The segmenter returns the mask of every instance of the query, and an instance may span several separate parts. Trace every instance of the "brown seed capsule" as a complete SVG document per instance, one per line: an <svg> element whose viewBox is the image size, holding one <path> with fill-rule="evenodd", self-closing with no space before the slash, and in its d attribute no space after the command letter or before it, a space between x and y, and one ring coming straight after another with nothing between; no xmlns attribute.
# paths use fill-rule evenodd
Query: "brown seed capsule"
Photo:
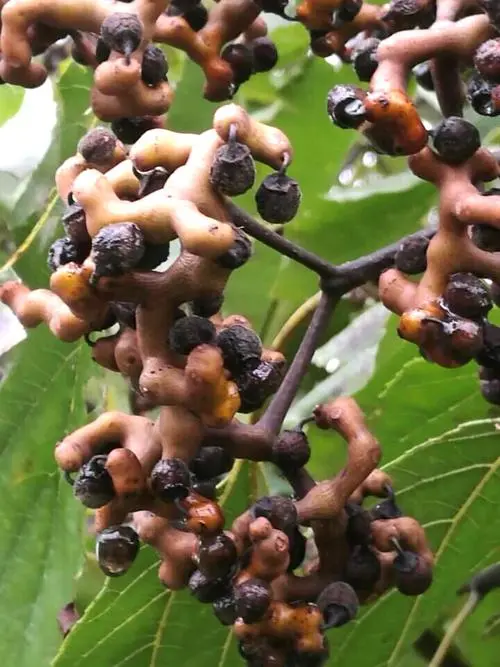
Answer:
<svg viewBox="0 0 500 667"><path fill-rule="evenodd" d="M246 145L235 141L228 141L230 142L220 147L216 153L211 168L209 180L212 186L227 196L236 196L244 193L252 187L255 181L255 165L249 149Z"/></svg>
<svg viewBox="0 0 500 667"><path fill-rule="evenodd" d="M265 221L275 224L283 224L288 222L294 218L297 213L300 204L301 196L301 191L298 182L280 171L269 175L263 180L256 193L255 198L259 214Z"/></svg>

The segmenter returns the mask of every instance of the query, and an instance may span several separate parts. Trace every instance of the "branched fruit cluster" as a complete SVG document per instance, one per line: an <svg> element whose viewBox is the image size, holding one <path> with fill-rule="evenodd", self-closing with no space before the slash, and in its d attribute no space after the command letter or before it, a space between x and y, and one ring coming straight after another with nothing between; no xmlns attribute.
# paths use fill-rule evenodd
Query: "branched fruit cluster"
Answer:
<svg viewBox="0 0 500 667"><path fill-rule="evenodd" d="M335 266L297 245L271 226L291 222L300 207L300 186L288 173L293 167L293 148L282 131L259 122L233 103L220 107L214 114L213 127L199 135L177 133L161 127L171 98L165 57L152 40L181 48L205 70L207 99L225 100L254 72L273 68L277 50L267 37L260 10L286 16L282 0L222 0L208 12L196 1L135 0L131 3L90 0L76 4L60 0L6 0L2 8L0 73L4 80L27 86L40 85L47 73L33 58L62 35L72 36L74 58L95 68L92 104L97 116L114 124L90 131L56 173L57 190L66 207L61 221L65 234L49 249L50 289L33 290L14 280L0 286L0 297L28 328L44 322L59 339L72 342L84 336L96 363L125 377L135 397L136 415L108 412L64 438L56 447L55 458L84 506L94 509L99 565L109 577L126 573L136 557L141 539L160 553L160 580L172 590L187 587L201 603L211 604L219 622L234 628L243 657L251 667L312 667L323 664L329 652L325 631L353 620L360 604L368 604L392 586L405 595L420 595L431 585L433 558L421 526L398 507L390 478L377 468L382 451L354 399L342 398L317 406L310 418L289 431L281 426L338 300L351 289L376 280L383 303L400 316L399 335L417 345L426 359L451 368L475 360L481 365L481 390L488 400L500 404L500 329L486 320L500 285L500 192L482 187L500 174L496 158L483 148L476 128L462 118L465 77L471 106L483 115L500 115L500 13L496 0L393 0L383 7L356 0L302 0L295 16L310 31L312 51L321 56L340 55L370 87L336 86L328 94L327 111L336 126L360 130L379 152L408 156L411 170L439 190L438 230L425 230L369 255ZM232 273L252 258L252 237L318 274L322 296L290 368L279 351L265 348L245 316L222 314L225 287ZM237 459L273 462L291 484L293 497L261 497L228 527L218 501L218 485ZM305 468L310 454L305 423L340 433L347 446L347 464L331 479L315 483ZM422 86L435 89L445 120L428 132L406 90L412 71ZM256 207L266 226L235 205L230 198L255 188ZM274 171L256 187L255 160ZM180 255L163 270L174 240L180 241ZM241 422L235 415L259 411L254 424ZM372 507L363 503L371 495L382 499ZM149 409L160 408L155 421L146 416ZM418 283L407 277L422 274Z"/></svg>
<svg viewBox="0 0 500 667"><path fill-rule="evenodd" d="M341 398L317 407L307 422L339 433L347 443L347 464L334 478L315 483L304 468L311 454L303 423L291 430L282 430L283 420L334 306L342 294L393 264L397 247L388 247L352 266L335 267L286 240L282 235L252 219L228 199L255 186L255 159L275 169L254 189L258 211L267 222L285 224L296 215L301 197L299 185L287 172L292 166L293 150L282 131L254 120L241 108L230 103L215 112L212 129L195 136L157 128L147 131L128 150L110 130L96 127L81 139L77 154L61 165L56 176L58 192L67 205L61 220L65 233L49 250L50 289L31 290L21 282L9 281L0 288L0 296L27 328L45 322L56 336L69 342L85 336L95 362L126 377L144 412L156 406L160 414L154 422L145 415L108 412L59 441L54 456L73 487L76 498L95 511L98 562L107 576L123 575L133 563L141 540L156 548L161 557L160 580L172 590L187 587L200 602L210 604L221 623L233 626L243 656L250 665L321 665L329 652L325 631L353 620L360 603L369 603L394 585L405 595L419 595L431 584L433 558L421 526L398 508L389 476L376 468L382 451L353 398ZM252 247L248 232L321 273L323 296L299 350L287 372L283 354L264 347L245 316L221 314L224 290L231 273L250 259ZM295 497L262 497L226 528L216 486L238 459L273 462L291 483ZM154 270L168 258L172 240L179 239L182 252L166 270ZM255 425L242 423L234 415L258 411L273 397ZM383 500L372 508L363 507L364 499L373 495ZM409 238L421 243L425 233ZM315 556L305 558L312 546Z"/></svg>

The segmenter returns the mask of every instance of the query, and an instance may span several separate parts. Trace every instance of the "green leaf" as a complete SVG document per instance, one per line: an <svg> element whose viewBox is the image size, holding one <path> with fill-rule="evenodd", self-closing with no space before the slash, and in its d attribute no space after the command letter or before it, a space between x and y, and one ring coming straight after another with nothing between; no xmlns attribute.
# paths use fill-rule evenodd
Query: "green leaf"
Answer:
<svg viewBox="0 0 500 667"><path fill-rule="evenodd" d="M370 383L357 397L367 416L368 424L380 441L383 449L383 467L393 478L399 501L405 512L417 518L423 525L436 555L435 579L431 589L420 598L407 598L393 590L365 609L357 622L334 633L331 666L345 665L346 660L358 667L394 667L423 629L433 623L453 599L457 588L478 568L499 559L500 549L498 538L500 519L497 509L500 498L499 470L500 466L499 411L486 403L479 393L475 366L471 364L456 370L443 369L425 362L415 347L397 338L393 317L379 353L377 372ZM333 436L330 445L333 449L340 440Z"/></svg>
<svg viewBox="0 0 500 667"><path fill-rule="evenodd" d="M80 425L85 416L82 395L89 359L85 346L65 344L53 338L46 328L31 331L29 337L15 349L0 389L2 412L0 427L1 456L0 493L4 501L4 508L0 516L0 561L3 565L0 575L0 617L2 621L2 633L0 639L0 658L7 664L21 667L48 666L61 640L56 621L60 608L72 598L74 576L82 557L81 523L82 511L72 496L70 488L57 469L53 456L54 445L65 433Z"/></svg>
<svg viewBox="0 0 500 667"><path fill-rule="evenodd" d="M157 574L159 563L158 557L150 547L143 547L131 570L121 578L109 579L101 592L67 637L53 663L53 667L158 667L168 664L189 667L235 667L240 664L231 630L220 625L213 615L210 605L202 605L186 592L171 593L159 583ZM256 468L245 463L240 467L238 463L226 483L226 499L223 503L228 523L248 507L249 499L257 491L254 487Z"/></svg>
<svg viewBox="0 0 500 667"><path fill-rule="evenodd" d="M24 99L24 89L19 86L15 86L8 84L4 84L0 86L0 127L18 112Z"/></svg>

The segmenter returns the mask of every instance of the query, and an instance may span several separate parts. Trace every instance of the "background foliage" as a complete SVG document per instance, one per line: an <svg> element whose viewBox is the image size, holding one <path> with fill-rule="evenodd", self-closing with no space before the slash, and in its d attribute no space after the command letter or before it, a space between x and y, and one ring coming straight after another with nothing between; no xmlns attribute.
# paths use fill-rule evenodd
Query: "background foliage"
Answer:
<svg viewBox="0 0 500 667"><path fill-rule="evenodd" d="M230 633L215 622L210 610L181 593L168 593L157 581L157 557L145 546L131 571L120 579L104 582L90 553L92 547L81 509L56 469L52 454L54 443L88 417L89 410L122 404L121 384L103 375L96 380L85 346L61 344L40 327L2 359L3 380L0 386L0 491L5 504L0 511L0 621L0 658L9 665L47 667L157 667L170 664L188 667L232 667L240 663ZM480 398L473 366L449 372L429 365L395 335L395 323L374 307L363 313L359 301L343 300L323 342L334 338L322 356L329 362L312 365L293 413L297 419L318 396L345 392L366 384L357 396L384 450L384 466L394 477L402 506L424 524L437 554L436 581L430 592L417 600L390 593L362 613L357 622L332 634L330 667L351 664L361 667L415 667L426 664L411 646L426 627L439 634L457 608L456 589L474 571L499 559L500 441L498 434L500 414ZM333 128L325 113L325 93L335 84L353 79L350 69L309 57L305 32L298 26L278 26L273 33L280 52L279 69L270 75L258 75L242 90L238 102L284 129L297 151L290 173L300 181L304 196L300 214L286 231L287 236L336 263L356 257L416 229L427 217L435 201L433 189L415 180L398 160L369 169L365 159L351 160L357 149L355 134ZM55 167L74 151L79 137L94 120L87 110L90 74L76 64L63 63L53 85L58 111L48 152L26 179L0 172L0 198L2 279L15 272L32 287L46 286L48 276L45 261L48 245L62 232L57 220L62 209L52 186ZM231 278L225 310L246 314L269 344L292 313L318 289L314 276L262 246L256 246L254 259ZM177 83L176 101L168 117L171 130L200 131L210 125L214 106L200 99L201 76L197 67L169 51L170 75ZM499 596L492 594L466 624L456 642L471 666L488 667L498 664L499 635L492 617L498 612ZM283 482L269 466L236 465L226 482L223 503L229 520L267 489L283 488ZM319 479L331 476L343 461L343 445L332 433L309 432L313 450L311 470ZM74 599L83 618L63 642L55 620L62 605ZM0 126L19 111L24 95L8 85L0 88ZM308 319L286 341L285 352L293 356ZM244 196L240 203L255 215L253 198ZM378 351L373 375L373 356L386 325L386 332ZM350 188L339 186L339 178L356 184ZM437 114L431 105L425 109L430 118Z"/></svg>

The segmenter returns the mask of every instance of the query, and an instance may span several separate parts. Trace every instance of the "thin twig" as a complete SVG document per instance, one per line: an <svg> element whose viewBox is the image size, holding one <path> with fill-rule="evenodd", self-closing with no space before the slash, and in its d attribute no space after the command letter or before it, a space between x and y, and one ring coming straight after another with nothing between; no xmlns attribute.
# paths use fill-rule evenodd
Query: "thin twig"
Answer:
<svg viewBox="0 0 500 667"><path fill-rule="evenodd" d="M338 297L323 293L315 312L299 348L281 385L259 422L258 426L271 432L277 434L280 428L299 387L301 381L308 368L321 336L338 301Z"/></svg>
<svg viewBox="0 0 500 667"><path fill-rule="evenodd" d="M445 634L432 660L429 664L429 667L440 667L453 642L456 635L467 618L473 611L477 605L481 597L474 591L472 591L467 600L457 615L452 621L447 629Z"/></svg>

